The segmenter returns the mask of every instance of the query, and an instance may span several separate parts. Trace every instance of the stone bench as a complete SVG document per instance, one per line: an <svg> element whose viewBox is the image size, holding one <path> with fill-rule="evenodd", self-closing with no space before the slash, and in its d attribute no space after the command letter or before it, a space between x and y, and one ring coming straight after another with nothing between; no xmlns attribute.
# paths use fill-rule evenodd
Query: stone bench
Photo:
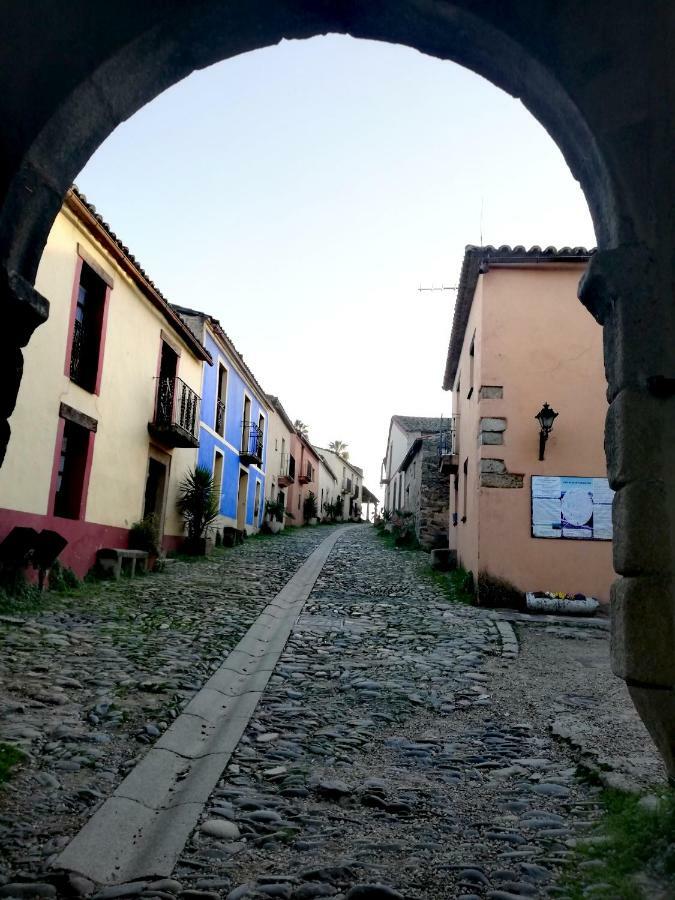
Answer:
<svg viewBox="0 0 675 900"><path fill-rule="evenodd" d="M129 564L129 571L130 577L134 577L136 569L136 564L140 561L144 571L148 571L148 552L139 550L126 549L120 548L102 548L97 553L97 561L102 571L107 574L111 574L115 580L119 579L122 573L122 566L126 560Z"/></svg>

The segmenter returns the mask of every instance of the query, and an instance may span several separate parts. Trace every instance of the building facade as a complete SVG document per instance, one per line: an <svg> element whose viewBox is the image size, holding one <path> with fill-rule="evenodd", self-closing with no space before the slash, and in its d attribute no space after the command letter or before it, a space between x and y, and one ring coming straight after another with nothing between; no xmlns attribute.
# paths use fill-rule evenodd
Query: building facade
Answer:
<svg viewBox="0 0 675 900"><path fill-rule="evenodd" d="M324 519L327 517L326 508L327 504L333 504L341 495L338 479L323 453L317 450L319 461L319 512L320 518Z"/></svg>
<svg viewBox="0 0 675 900"><path fill-rule="evenodd" d="M382 462L381 484L385 486L384 509L391 513L399 511L411 512L415 518L415 533L422 546L429 549L448 545L449 536L447 523L448 515L448 473L439 469L441 436L447 420L441 418L395 415L390 422L386 452Z"/></svg>
<svg viewBox="0 0 675 900"><path fill-rule="evenodd" d="M266 465L266 500L280 501L283 505L284 509L288 509L288 487L295 482L296 474L296 464L295 457L292 452L295 429L292 421L286 412L278 397L271 395L267 395L271 411L269 420ZM284 517L284 526L288 520Z"/></svg>
<svg viewBox="0 0 675 900"><path fill-rule="evenodd" d="M253 534L260 528L264 513L266 459L270 405L266 395L228 336L214 317L196 310L175 306L174 308L210 354L213 364L203 366L202 393L198 463L212 472L219 501L219 515L216 526L221 529L227 527Z"/></svg>
<svg viewBox="0 0 675 900"><path fill-rule="evenodd" d="M177 547L184 535L183 523L175 509L178 484L196 460L202 367L212 362L208 352L184 324L123 245L81 194L72 188L54 224L36 276L40 292L50 300L50 316L26 350L23 382L12 421L12 444L0 473L0 540L17 525L58 532L69 542L59 559L82 577L95 562L98 548L127 546L130 526L152 513L156 516L165 550Z"/></svg>
<svg viewBox="0 0 675 900"><path fill-rule="evenodd" d="M448 511L449 497L449 476L445 468L440 466L442 437L442 431L417 437L412 443L399 468L402 487L402 503L400 509L412 513L414 517L415 533L420 545L428 550L449 547Z"/></svg>
<svg viewBox="0 0 675 900"><path fill-rule="evenodd" d="M316 452L322 456L336 477L339 495L342 499L342 517L345 521L352 520L357 520L361 519L362 504L363 470L328 448L315 447Z"/></svg>
<svg viewBox="0 0 675 900"><path fill-rule="evenodd" d="M301 526L305 521L303 503L311 492L317 500L318 510L319 474L319 457L307 438L294 429L291 439L291 445L290 454L293 460L295 473L293 481L289 481L287 488L287 516L286 525Z"/></svg>
<svg viewBox="0 0 675 900"><path fill-rule="evenodd" d="M592 253L582 249L467 248L462 268L443 387L452 391L453 429L445 459L451 478L450 496L451 524L460 563L475 574L504 579L523 591L533 590L588 594L606 602L613 577L611 504L603 442L607 402L602 347L602 329L577 300L578 283ZM535 417L545 401L558 413L540 459L540 428Z"/></svg>

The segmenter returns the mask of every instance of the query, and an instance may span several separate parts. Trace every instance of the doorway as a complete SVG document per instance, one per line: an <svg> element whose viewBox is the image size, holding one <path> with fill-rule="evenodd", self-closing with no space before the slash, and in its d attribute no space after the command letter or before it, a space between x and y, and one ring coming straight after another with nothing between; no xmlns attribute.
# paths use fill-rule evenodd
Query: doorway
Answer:
<svg viewBox="0 0 675 900"><path fill-rule="evenodd" d="M245 469L240 469L238 491L237 514L237 529L241 531L245 530L246 522L247 501L248 489L248 473Z"/></svg>
<svg viewBox="0 0 675 900"><path fill-rule="evenodd" d="M149 454L143 505L143 518L153 515L156 520L160 544L163 536L166 505L166 496L169 478L170 457L151 446Z"/></svg>

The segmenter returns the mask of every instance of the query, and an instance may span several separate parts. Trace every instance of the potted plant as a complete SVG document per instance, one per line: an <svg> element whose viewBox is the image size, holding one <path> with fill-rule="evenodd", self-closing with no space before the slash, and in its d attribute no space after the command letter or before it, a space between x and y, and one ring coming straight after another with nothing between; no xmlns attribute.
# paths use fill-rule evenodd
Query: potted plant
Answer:
<svg viewBox="0 0 675 900"><path fill-rule="evenodd" d="M148 570L153 571L161 554L161 540L159 532L159 521L156 514L152 513L132 525L129 531L128 548L148 552Z"/></svg>
<svg viewBox="0 0 675 900"><path fill-rule="evenodd" d="M303 514L306 523L312 526L317 524L318 514L318 505L316 497L314 493L311 490L303 501Z"/></svg>
<svg viewBox="0 0 675 900"><path fill-rule="evenodd" d="M285 511L285 507L282 500L277 500L267 499L265 506L265 514L269 528L272 534L277 534L283 527L283 520Z"/></svg>
<svg viewBox="0 0 675 900"><path fill-rule="evenodd" d="M206 542L208 531L218 516L218 500L212 475L206 467L198 466L193 470L188 472L180 484L177 502L177 508L185 523L187 532L187 538L185 545L186 552L195 555L206 555Z"/></svg>

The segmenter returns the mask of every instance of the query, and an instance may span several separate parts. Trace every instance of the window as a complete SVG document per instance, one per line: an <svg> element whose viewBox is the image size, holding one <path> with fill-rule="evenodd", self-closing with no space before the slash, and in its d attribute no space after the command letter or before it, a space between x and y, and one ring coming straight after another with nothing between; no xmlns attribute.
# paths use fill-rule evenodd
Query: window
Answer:
<svg viewBox="0 0 675 900"><path fill-rule="evenodd" d="M467 519L467 493L468 471L468 458L464 460L463 469L463 512L461 521L465 523Z"/></svg>
<svg viewBox="0 0 675 900"><path fill-rule="evenodd" d="M298 498L298 503L297 507L299 511L301 507L301 493L299 493Z"/></svg>
<svg viewBox="0 0 675 900"><path fill-rule="evenodd" d="M254 519L257 519L259 516L260 508L261 486L261 482L258 480L256 480L255 494L254 505Z"/></svg>
<svg viewBox="0 0 675 900"><path fill-rule="evenodd" d="M470 383L469 388L467 395L467 399L471 397L474 389L474 372L475 350L475 333L474 331L469 350L469 363L470 365L469 378Z"/></svg>
<svg viewBox="0 0 675 900"><path fill-rule="evenodd" d="M249 397L245 396L244 398L242 428L241 449L245 452L249 450L250 438L250 427L251 401Z"/></svg>
<svg viewBox="0 0 675 900"><path fill-rule="evenodd" d="M91 431L81 425L65 419L64 424L57 470L53 512L55 516L72 519L79 519L83 517L85 499L84 494L85 478Z"/></svg>
<svg viewBox="0 0 675 900"><path fill-rule="evenodd" d="M225 416L227 388L227 369L221 364L218 365L218 377L215 416L215 430L219 435L224 436L225 430Z"/></svg>
<svg viewBox="0 0 675 900"><path fill-rule="evenodd" d="M98 391L99 372L102 361L102 343L104 316L108 287L105 281L83 260L77 290L75 312L72 327L69 367L69 376L72 381L91 393Z"/></svg>

